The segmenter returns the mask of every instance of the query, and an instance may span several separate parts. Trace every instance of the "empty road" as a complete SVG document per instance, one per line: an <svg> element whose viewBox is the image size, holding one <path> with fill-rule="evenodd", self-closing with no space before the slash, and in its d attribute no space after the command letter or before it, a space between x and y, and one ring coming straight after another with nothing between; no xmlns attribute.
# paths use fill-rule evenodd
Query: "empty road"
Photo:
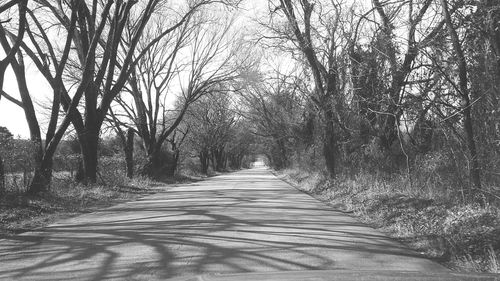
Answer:
<svg viewBox="0 0 500 281"><path fill-rule="evenodd" d="M195 183L173 187L167 191L99 211L64 220L36 232L28 232L11 239L0 240L0 280L203 280L192 277L200 274L257 273L279 271L295 271L316 270L393 271L447 272L445 268L429 260L424 259L377 231L295 189L277 178L264 168L257 168L219 176ZM263 279L255 275L252 280Z"/></svg>

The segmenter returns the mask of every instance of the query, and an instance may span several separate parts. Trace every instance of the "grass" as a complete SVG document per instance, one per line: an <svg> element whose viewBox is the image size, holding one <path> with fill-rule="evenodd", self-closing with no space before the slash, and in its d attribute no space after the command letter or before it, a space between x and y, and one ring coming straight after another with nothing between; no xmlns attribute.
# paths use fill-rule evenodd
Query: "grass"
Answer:
<svg viewBox="0 0 500 281"><path fill-rule="evenodd" d="M433 186L428 180L409 184L405 176L397 176L387 177L365 173L361 173L352 177L340 177L334 180L329 180L321 172L308 172L303 169L289 169L279 172L280 177L302 190L344 212L351 213L363 221L379 229L413 249L427 256L454 270L480 272L500 273L500 210L498 204L492 203L480 204L473 202L464 202L459 199L461 194L454 194L452 188Z"/></svg>
<svg viewBox="0 0 500 281"><path fill-rule="evenodd" d="M88 186L75 184L68 175L59 175L53 179L53 183L50 190L35 197L29 197L25 195L24 188L12 187L0 197L0 237L6 237L48 225L58 219L90 212L122 202L132 200L145 195L155 193L167 189L169 184L190 182L202 179L182 175L159 181L154 181L139 177L129 180L123 175L116 174L111 177L106 174L103 181L107 183Z"/></svg>

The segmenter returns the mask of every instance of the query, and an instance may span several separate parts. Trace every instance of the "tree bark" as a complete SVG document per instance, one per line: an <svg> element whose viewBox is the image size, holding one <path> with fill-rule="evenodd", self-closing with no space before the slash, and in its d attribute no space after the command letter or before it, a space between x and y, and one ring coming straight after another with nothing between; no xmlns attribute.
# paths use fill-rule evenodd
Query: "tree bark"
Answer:
<svg viewBox="0 0 500 281"><path fill-rule="evenodd" d="M219 147L220 148L217 148L212 150L213 162L214 170L221 172L225 169L225 164L224 166L225 160L225 156L224 149Z"/></svg>
<svg viewBox="0 0 500 281"><path fill-rule="evenodd" d="M128 178L133 178L134 174L134 161L133 157L134 149L134 132L131 128L127 130L126 143L124 149L126 165L126 174Z"/></svg>
<svg viewBox="0 0 500 281"><path fill-rule="evenodd" d="M336 138L334 129L333 114L332 109L327 109L325 114L326 118L324 133L323 154L325 161L327 171L330 178L335 178L336 174L336 154Z"/></svg>
<svg viewBox="0 0 500 281"><path fill-rule="evenodd" d="M161 147L155 146L150 149L146 159L148 159L145 165L141 169L141 175L152 178L159 178L163 176L172 177L175 173L176 165L177 165L176 161L175 152L172 154L169 152L162 151Z"/></svg>
<svg viewBox="0 0 500 281"><path fill-rule="evenodd" d="M274 165L277 167L275 168L281 169L285 168L289 165L289 161L285 144L284 140L282 138L278 138L277 143L278 148L279 150L278 155L280 155L276 158L274 158Z"/></svg>
<svg viewBox="0 0 500 281"><path fill-rule="evenodd" d="M28 190L28 194L32 195L48 190L51 182L52 176L52 170L53 160L52 155L46 155L41 161L37 161L35 170L33 178L31 182Z"/></svg>
<svg viewBox="0 0 500 281"><path fill-rule="evenodd" d="M174 176L176 171L177 171L178 163L179 163L180 151L178 150L174 150L173 153L172 172L172 176Z"/></svg>
<svg viewBox="0 0 500 281"><path fill-rule="evenodd" d="M176 151L168 152L165 154L165 158L164 169L165 176L169 177L173 177L175 174L177 167L177 163L179 156L179 152L178 150Z"/></svg>
<svg viewBox="0 0 500 281"><path fill-rule="evenodd" d="M82 133L79 137L80 146L81 148L83 173L81 181L84 184L95 184L97 181L98 152L99 136L99 128L96 126L88 126Z"/></svg>
<svg viewBox="0 0 500 281"><path fill-rule="evenodd" d="M199 157L201 166L201 171L203 174L207 174L208 172L209 162L208 151L204 150L199 153Z"/></svg>
<svg viewBox="0 0 500 281"><path fill-rule="evenodd" d="M154 178L158 177L160 167L162 166L161 156L160 153L162 152L156 149L152 149L148 154L147 157L147 161L141 169L140 174L147 177Z"/></svg>
<svg viewBox="0 0 500 281"><path fill-rule="evenodd" d="M3 159L1 155L0 156L0 194L4 192L5 190L5 172L3 163Z"/></svg>

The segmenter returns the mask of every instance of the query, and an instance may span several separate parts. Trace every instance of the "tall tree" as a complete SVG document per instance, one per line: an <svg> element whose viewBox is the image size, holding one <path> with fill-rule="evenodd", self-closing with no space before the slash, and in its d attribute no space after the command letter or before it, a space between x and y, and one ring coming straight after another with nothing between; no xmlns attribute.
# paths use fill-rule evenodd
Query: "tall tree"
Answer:
<svg viewBox="0 0 500 281"><path fill-rule="evenodd" d="M87 183L96 182L97 178L99 133L111 103L120 92L138 61L159 40L178 28L199 8L214 1L197 1L181 7L185 10L168 26L147 43L140 54L135 53L137 45L151 17L159 10L163 11L164 2L159 0L151 0L139 3L135 1L110 1L73 1L59 5L48 1L39 1L40 9L30 13L37 29L37 33L30 37L34 50L27 43L23 46L25 50L51 84L56 93L53 103L57 104L61 103L67 113L65 117L71 122L77 133L81 148L83 161L83 181ZM44 11L50 25L63 27L71 35L72 47L68 58L71 63L56 68L57 63L55 49L49 34L44 31L44 26L35 13ZM68 89L75 84L81 86L77 92L70 97ZM80 104L80 98L83 98L80 111L76 106ZM69 113L70 105L74 105L74 109ZM49 130L54 127L52 122L49 126ZM59 114L53 109L53 115Z"/></svg>
<svg viewBox="0 0 500 281"><path fill-rule="evenodd" d="M311 98L320 110L321 119L323 124L323 156L325 160L327 170L330 177L335 177L336 173L336 163L338 139L339 138L337 128L341 125L335 110L337 103L339 92L338 69L338 38L336 38L338 30L339 5L333 2L326 13L320 3L316 3L306 0L297 1L289 0L280 0L278 5L275 4L274 12L281 12L285 17L288 24L282 29L274 28L274 31L280 33L282 38L292 40L296 45L305 58L305 60L311 71L315 87L315 91ZM322 24L322 28L315 28L314 23ZM316 13L314 13L316 6L317 8Z"/></svg>
<svg viewBox="0 0 500 281"><path fill-rule="evenodd" d="M85 3L74 1L66 3L70 16L64 17L49 8L55 8L43 0L26 9L30 19L27 31L30 41L21 44L23 50L34 63L53 89L53 96L49 124L46 132L44 145L42 142L40 128L34 108L32 99L27 84L28 79L26 75L23 52L19 51L17 58L12 65L18 84L21 101L15 102L24 109L30 131L31 139L35 142L37 149L35 157L35 173L28 192L34 194L46 189L50 184L52 173L52 159L58 145L70 123L74 123L75 128L80 128L77 117L77 107L93 76L93 66L96 60L96 50L106 22L112 3L108 3L102 11L101 19L98 25L92 29L92 33L89 37L86 48L82 55L85 60L85 66L82 70L80 80L73 85L75 89L71 97L65 85L63 77L67 68L71 50L76 44L74 34L77 29L85 29L82 25L85 21ZM62 50L56 51L49 34L50 28L42 23L51 24L54 17L58 20L66 19L67 26L66 33L60 32L59 35L64 43ZM8 40L4 37L0 37L3 48L10 48ZM62 121L58 122L61 105L64 110L64 116ZM10 32L10 37L14 40L18 39L14 33ZM53 17L44 18L48 15L53 15ZM63 9L63 5L58 7ZM44 21L39 20L43 17Z"/></svg>
<svg viewBox="0 0 500 281"><path fill-rule="evenodd" d="M20 44L24 35L26 24L26 8L27 0L23 1L18 1L12 0L0 5L0 16L4 17L3 16L9 11L17 4L17 8L19 15L19 20L17 36L18 39L14 42L13 47L8 50L4 48L5 57L0 60L0 101L2 97L11 98L11 96L7 96L3 90L3 86L5 77L5 73L7 68L15 57L17 51L20 47ZM5 184L5 177L3 163L3 159L0 153L0 191L4 190ZM10 19L6 19L0 18L0 37L6 37L6 32L4 28L4 23L10 21Z"/></svg>
<svg viewBox="0 0 500 281"><path fill-rule="evenodd" d="M470 178L473 184L477 189L481 189L481 181L480 168L474 132L473 125L472 108L473 104L471 102L469 87L468 70L467 62L459 36L453 23L449 7L446 0L441 0L443 14L444 14L446 25L454 53L456 57L456 62L458 70L458 87L454 87L459 93L461 100L461 107L460 111L463 117L463 125L467 143L470 159L470 169L469 167Z"/></svg>
<svg viewBox="0 0 500 281"><path fill-rule="evenodd" d="M216 19L200 13L188 18L178 30L162 40L157 41L150 49L146 50L128 79L127 91L132 95L135 106L131 106L123 95L117 98L117 102L121 105L123 114L132 122L126 122L132 125L144 143L146 151L147 161L141 171L143 175L155 177L161 174L165 161L162 157L162 146L174 133L184 117L190 105L203 96L218 89L217 85L235 80L238 76L239 71L238 67L244 67L244 63L238 63L236 59L240 49L235 38L232 20L216 23ZM147 33L146 40L150 36L156 36L157 30L152 29ZM169 101L177 95L177 103L173 109ZM176 94L175 87L180 87Z"/></svg>

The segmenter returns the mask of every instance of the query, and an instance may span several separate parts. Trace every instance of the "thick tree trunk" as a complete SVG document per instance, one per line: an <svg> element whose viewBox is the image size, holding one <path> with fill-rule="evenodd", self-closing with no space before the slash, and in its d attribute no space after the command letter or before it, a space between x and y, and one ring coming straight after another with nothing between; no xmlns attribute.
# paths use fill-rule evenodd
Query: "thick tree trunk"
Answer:
<svg viewBox="0 0 500 281"><path fill-rule="evenodd" d="M151 150L147 157L147 161L141 169L140 174L147 177L154 178L158 177L162 164L161 157L161 151L157 150L158 149L155 149Z"/></svg>
<svg viewBox="0 0 500 281"><path fill-rule="evenodd" d="M36 164L34 175L28 190L28 194L33 195L45 191L49 189L52 177L52 167L53 163L52 156L45 156L48 157L43 159Z"/></svg>
<svg viewBox="0 0 500 281"><path fill-rule="evenodd" d="M125 146L124 148L126 167L126 173L128 178L133 178L134 172L134 161L133 157L134 147L134 131L130 129L128 129L127 133Z"/></svg>
<svg viewBox="0 0 500 281"><path fill-rule="evenodd" d="M32 179L28 189L28 194L33 195L45 191L49 189L52 178L53 157L55 150L53 149L48 150L44 150L43 146L40 140L35 140L36 147L35 156L35 167L33 179Z"/></svg>
<svg viewBox="0 0 500 281"><path fill-rule="evenodd" d="M85 184L95 184L97 181L98 154L99 136L98 130L100 130L95 126L90 126L79 136L80 148L81 146L83 175L81 177L81 182Z"/></svg>
<svg viewBox="0 0 500 281"><path fill-rule="evenodd" d="M163 176L171 177L175 174L175 170L177 165L178 155L176 160L175 152L171 154L172 153L162 151L161 148L156 147L151 149L147 157L147 161L145 165L141 169L140 174L147 177L154 178L159 178Z"/></svg>

